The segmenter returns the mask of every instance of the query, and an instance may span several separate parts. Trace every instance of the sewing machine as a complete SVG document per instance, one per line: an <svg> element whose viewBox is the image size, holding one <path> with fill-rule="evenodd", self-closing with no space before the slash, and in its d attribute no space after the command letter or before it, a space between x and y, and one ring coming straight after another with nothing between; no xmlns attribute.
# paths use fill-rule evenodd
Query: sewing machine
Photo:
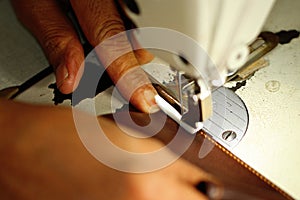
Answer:
<svg viewBox="0 0 300 200"><path fill-rule="evenodd" d="M257 0L253 1L215 0L210 1L200 0L190 0L186 1L178 0L149 1L145 0L123 0L123 7L125 12L135 25L141 29L134 32L142 47L148 47L149 43L158 41L162 44L150 46L149 50L168 63L175 72L173 81L169 82L157 80L155 76L150 77L159 94L155 99L160 108L192 134L203 128L228 149L233 147L244 137L248 124L248 115L246 106L236 94L227 89L220 87L242 68L244 68L249 59L254 57L250 44L255 48L258 42L254 42L260 31L275 1L271 0L261 1ZM271 35L264 38L269 39L274 40ZM152 65L147 69L151 72ZM141 27L154 27L146 29ZM277 45L272 43L273 47Z"/></svg>

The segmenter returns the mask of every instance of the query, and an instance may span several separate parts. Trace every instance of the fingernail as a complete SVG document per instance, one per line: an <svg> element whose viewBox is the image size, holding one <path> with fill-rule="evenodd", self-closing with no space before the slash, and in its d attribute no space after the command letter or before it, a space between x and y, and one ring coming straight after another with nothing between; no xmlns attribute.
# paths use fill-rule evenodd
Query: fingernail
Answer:
<svg viewBox="0 0 300 200"><path fill-rule="evenodd" d="M160 109L158 105L156 104L155 99L155 95L158 95L151 90L145 90L144 93L144 97L149 107L149 113L154 113L159 111Z"/></svg>
<svg viewBox="0 0 300 200"><path fill-rule="evenodd" d="M161 110L160 109L159 106L155 104L156 105L152 105L149 110L149 114L150 112L152 114L157 112Z"/></svg>
<svg viewBox="0 0 300 200"><path fill-rule="evenodd" d="M62 86L66 78L68 78L69 74L68 73L67 67L66 69L65 65L61 66L59 66L56 70L56 84L58 89Z"/></svg>
<svg viewBox="0 0 300 200"><path fill-rule="evenodd" d="M196 186L197 189L201 192L209 197L209 199L219 199L221 197L222 193L221 189L216 185L215 184L210 182L203 181L199 183Z"/></svg>

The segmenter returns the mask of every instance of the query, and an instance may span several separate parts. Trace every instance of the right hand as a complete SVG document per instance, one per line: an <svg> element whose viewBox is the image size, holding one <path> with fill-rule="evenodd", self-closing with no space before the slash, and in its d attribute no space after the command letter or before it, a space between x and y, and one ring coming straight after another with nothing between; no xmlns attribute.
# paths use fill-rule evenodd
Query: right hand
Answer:
<svg viewBox="0 0 300 200"><path fill-rule="evenodd" d="M0 175L1 197L9 199L80 199L141 200L155 200L159 199L170 200L192 200L209 199L206 195L198 191L195 186L200 182L204 182L209 186L217 186L218 182L211 176L202 170L183 160L179 159L169 166L163 169L149 173L135 174L121 172L108 167L97 160L86 150L78 136L74 123L72 112L70 109L59 107L36 106L13 102L0 99L0 125L1 129L0 140L0 160L1 166ZM149 140L138 145L144 150L162 147L162 143L154 139ZM100 117L101 125L111 130L117 130L111 121ZM125 147L133 141L120 140ZM86 118L91 117L82 113Z"/></svg>

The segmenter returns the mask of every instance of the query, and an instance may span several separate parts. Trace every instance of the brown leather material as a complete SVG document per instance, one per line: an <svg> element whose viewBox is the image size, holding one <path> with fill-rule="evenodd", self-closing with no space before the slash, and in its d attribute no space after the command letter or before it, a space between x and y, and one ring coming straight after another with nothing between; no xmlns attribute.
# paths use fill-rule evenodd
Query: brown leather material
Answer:
<svg viewBox="0 0 300 200"><path fill-rule="evenodd" d="M192 144L182 156L182 157L218 179L222 184L224 188L224 191L222 199L234 200L235 199L271 199L273 200L294 199L270 181L216 142L203 131L198 132L196 136L192 136L191 134L186 132L178 126L178 124L168 117L163 127L158 134L155 135L156 138L162 141L166 144L170 142L179 131L181 134L181 138L183 142L190 137L195 137ZM156 116L163 114L161 113L153 114L150 119L149 115L136 112L130 112L131 117L134 122L141 126L145 126L149 124L150 120L152 120L152 124L156 124L156 120L161 120L161 118ZM129 125L128 115L121 111L117 113L114 117L118 117L118 121L125 125ZM151 133L152 126L148 126L146 132ZM112 115L107 115L106 117L113 119ZM176 153L176 148L172 150ZM201 150L200 156L198 155Z"/></svg>
<svg viewBox="0 0 300 200"><path fill-rule="evenodd" d="M213 140L204 132L200 132L197 136L193 144L185 154L184 156L186 159L200 167L209 173L214 175L223 183L225 190L224 199L293 199L279 188L263 176L253 169L248 165ZM205 140L212 143L214 146L212 150L203 158L199 158L198 153L200 150L199 146L203 145Z"/></svg>

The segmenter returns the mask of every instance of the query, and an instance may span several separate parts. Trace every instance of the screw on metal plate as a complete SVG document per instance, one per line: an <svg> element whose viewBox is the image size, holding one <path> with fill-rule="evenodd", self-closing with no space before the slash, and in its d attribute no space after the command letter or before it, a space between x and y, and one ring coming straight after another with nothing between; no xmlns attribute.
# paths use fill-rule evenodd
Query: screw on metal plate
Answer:
<svg viewBox="0 0 300 200"><path fill-rule="evenodd" d="M226 131L222 133L222 138L225 140L229 142L234 140L237 136L237 134L233 131Z"/></svg>

